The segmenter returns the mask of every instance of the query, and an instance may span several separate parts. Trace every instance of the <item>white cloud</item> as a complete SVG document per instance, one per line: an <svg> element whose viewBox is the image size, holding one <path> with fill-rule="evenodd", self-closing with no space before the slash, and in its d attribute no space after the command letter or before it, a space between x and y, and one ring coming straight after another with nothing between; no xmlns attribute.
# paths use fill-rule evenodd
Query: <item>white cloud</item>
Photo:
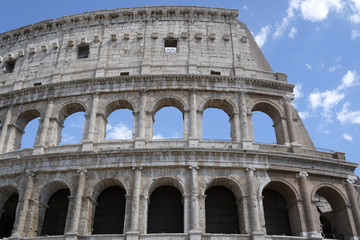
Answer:
<svg viewBox="0 0 360 240"><path fill-rule="evenodd" d="M255 36L255 40L259 46L260 47L262 47L266 42L266 41L271 29L271 26L269 25L266 26L261 28L260 32Z"/></svg>
<svg viewBox="0 0 360 240"><path fill-rule="evenodd" d="M289 0L289 5L287 11L287 15L283 18L281 23L276 25L276 29L273 35L273 38L276 39L282 37L284 32L290 24L291 20L295 17L295 12L299 9L300 3L303 0Z"/></svg>
<svg viewBox="0 0 360 240"><path fill-rule="evenodd" d="M340 90L356 85L357 85L357 81L358 77L356 72L354 71L348 70L348 72L342 77L342 81L341 85L339 85L337 89Z"/></svg>
<svg viewBox="0 0 360 240"><path fill-rule="evenodd" d="M164 139L164 138L161 134L157 134L153 136L153 139Z"/></svg>
<svg viewBox="0 0 360 240"><path fill-rule="evenodd" d="M293 91L294 94L296 99L301 98L303 96L302 89L302 85L301 83L297 83L294 88Z"/></svg>
<svg viewBox="0 0 360 240"><path fill-rule="evenodd" d="M360 111L349 111L348 108L350 105L349 101L348 103L347 101L343 106L341 111L337 113L337 119L342 123L340 124L351 123L360 124Z"/></svg>
<svg viewBox="0 0 360 240"><path fill-rule="evenodd" d="M247 11L248 7L247 5L243 5L242 7L245 11L246 9Z"/></svg>
<svg viewBox="0 0 360 240"><path fill-rule="evenodd" d="M301 119L305 120L306 119L310 116L309 112L305 111L303 112L298 112L299 115Z"/></svg>
<svg viewBox="0 0 360 240"><path fill-rule="evenodd" d="M353 139L353 138L350 134L346 133L344 133L343 136L344 139L351 142Z"/></svg>
<svg viewBox="0 0 360 240"><path fill-rule="evenodd" d="M354 28L351 32L351 39L355 39L359 37L360 35L360 31L355 29Z"/></svg>
<svg viewBox="0 0 360 240"><path fill-rule="evenodd" d="M120 122L114 126L111 126L109 123L107 126L107 132L106 139L131 139L132 137L132 130L122 122Z"/></svg>
<svg viewBox="0 0 360 240"><path fill-rule="evenodd" d="M295 36L297 33L297 29L294 27L292 27L288 35L289 38L295 38Z"/></svg>
<svg viewBox="0 0 360 240"><path fill-rule="evenodd" d="M308 20L313 22L320 21L326 19L329 12L334 10L338 12L343 8L343 2L340 0L306 0L301 3L300 7L302 16L304 20Z"/></svg>
<svg viewBox="0 0 360 240"><path fill-rule="evenodd" d="M76 137L71 135L67 133L62 133L61 139L61 143L66 144L71 144L76 143Z"/></svg>
<svg viewBox="0 0 360 240"><path fill-rule="evenodd" d="M324 111L328 111L340 102L345 96L343 93L340 93L336 90L327 90L324 92L320 92L317 90L309 95L309 100L312 108L315 110L320 107L321 109L322 107Z"/></svg>
<svg viewBox="0 0 360 240"><path fill-rule="evenodd" d="M360 23L360 0L351 0L350 3L350 7L353 13L352 14L350 17L350 21L353 21L351 22L358 24L356 23Z"/></svg>
<svg viewBox="0 0 360 240"><path fill-rule="evenodd" d="M312 66L311 65L306 63L307 64L305 64L309 71L310 70L311 71L312 70Z"/></svg>
<svg viewBox="0 0 360 240"><path fill-rule="evenodd" d="M338 65L333 66L328 69L330 72L334 72L335 71L341 67L342 66L338 64Z"/></svg>

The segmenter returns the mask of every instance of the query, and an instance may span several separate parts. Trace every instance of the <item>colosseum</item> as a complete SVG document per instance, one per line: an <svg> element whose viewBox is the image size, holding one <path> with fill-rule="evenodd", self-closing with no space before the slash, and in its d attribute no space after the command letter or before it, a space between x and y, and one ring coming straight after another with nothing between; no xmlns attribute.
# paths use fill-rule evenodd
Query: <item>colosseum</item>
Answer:
<svg viewBox="0 0 360 240"><path fill-rule="evenodd" d="M273 71L245 25L238 20L238 10L205 7L161 6L96 11L48 20L0 34L0 238L15 239L93 240L98 239L136 240L165 239L177 240L316 239L360 239L360 212L355 170L358 164L346 161L344 152L322 152L316 149L292 103L294 84L288 83L286 74ZM154 116L163 107L175 107L182 112L184 128L183 139L153 139ZM203 140L202 120L204 109L219 108L228 115L231 132L231 141ZM133 115L133 130L131 140L106 140L105 135L108 116L117 109L129 109ZM254 142L252 115L256 111L263 112L272 119L277 143L267 144ZM60 145L65 119L78 111L86 115L81 143ZM21 140L28 122L40 118L35 141L32 148L21 148Z"/></svg>

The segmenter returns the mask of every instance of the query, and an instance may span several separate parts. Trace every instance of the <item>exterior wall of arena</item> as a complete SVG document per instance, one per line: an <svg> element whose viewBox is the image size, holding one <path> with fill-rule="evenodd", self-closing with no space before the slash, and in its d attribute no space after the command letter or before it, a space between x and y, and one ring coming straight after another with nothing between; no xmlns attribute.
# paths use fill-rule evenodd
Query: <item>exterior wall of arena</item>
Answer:
<svg viewBox="0 0 360 240"><path fill-rule="evenodd" d="M337 152L333 153L316 150L292 102L294 84L288 83L285 73L274 73L245 25L238 20L238 10L199 7L163 6L97 11L48 20L0 34L0 165L0 237L12 239L189 239L193 240L242 239L360 239L360 221L359 194L356 190L354 170L358 164L345 161L345 153ZM178 109L183 113L184 139L153 139L154 116L161 108L170 106ZM229 116L231 141L202 140L202 115L207 108L221 109ZM117 109L130 109L134 118L132 140L105 140L105 132L108 116ZM81 144L59 145L65 118L76 112L85 112L85 123ZM254 142L252 119L253 111L263 112L273 120L276 137L275 145ZM32 120L39 117L39 126L33 147L21 149L21 141L26 125Z"/></svg>

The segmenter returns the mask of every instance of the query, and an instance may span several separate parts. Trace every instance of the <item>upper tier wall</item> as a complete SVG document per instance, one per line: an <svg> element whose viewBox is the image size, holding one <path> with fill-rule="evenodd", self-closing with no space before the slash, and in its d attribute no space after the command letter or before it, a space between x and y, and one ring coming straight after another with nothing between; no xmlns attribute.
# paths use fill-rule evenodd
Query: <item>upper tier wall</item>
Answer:
<svg viewBox="0 0 360 240"><path fill-rule="evenodd" d="M122 73L133 75L172 74L191 74L202 75L219 74L227 76L237 76L286 81L286 75L273 72L251 35L246 26L236 19L239 11L235 10L200 7L143 7L139 8L107 10L85 13L48 20L0 34L0 94L11 91L35 86L71 80L118 76ZM165 53L165 39L175 40L176 53ZM79 58L79 46L88 46L89 52L87 57Z"/></svg>

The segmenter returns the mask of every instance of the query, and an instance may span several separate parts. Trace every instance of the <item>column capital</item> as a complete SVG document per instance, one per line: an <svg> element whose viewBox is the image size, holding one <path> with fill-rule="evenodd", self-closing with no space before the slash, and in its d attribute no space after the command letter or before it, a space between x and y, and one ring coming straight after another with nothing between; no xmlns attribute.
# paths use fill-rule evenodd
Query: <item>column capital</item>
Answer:
<svg viewBox="0 0 360 240"><path fill-rule="evenodd" d="M283 96L280 100L280 103L283 104L291 104L294 99L294 96L292 95L287 95Z"/></svg>
<svg viewBox="0 0 360 240"><path fill-rule="evenodd" d="M192 170L192 169L199 170L199 169L198 165L189 165L189 169Z"/></svg>
<svg viewBox="0 0 360 240"><path fill-rule="evenodd" d="M79 168L78 170L77 168L77 173L81 174L85 174L84 175L87 173L87 169L85 168Z"/></svg>
<svg viewBox="0 0 360 240"><path fill-rule="evenodd" d="M239 93L240 97L245 97L248 93L248 91L244 90L240 90Z"/></svg>
<svg viewBox="0 0 360 240"><path fill-rule="evenodd" d="M256 171L256 168L252 167L247 167L245 170L248 172L252 172Z"/></svg>
<svg viewBox="0 0 360 240"><path fill-rule="evenodd" d="M146 88L144 88L139 91L140 96L144 96L145 95L150 91Z"/></svg>
<svg viewBox="0 0 360 240"><path fill-rule="evenodd" d="M35 177L36 173L36 171L30 169L26 169L25 172L26 176L31 177Z"/></svg>
<svg viewBox="0 0 360 240"><path fill-rule="evenodd" d="M348 183L354 185L356 180L354 179L350 176L346 179L347 184Z"/></svg>
<svg viewBox="0 0 360 240"><path fill-rule="evenodd" d="M307 172L305 171L299 171L301 172L297 173L297 177L296 175L297 178L304 177L308 177L309 176Z"/></svg>
<svg viewBox="0 0 360 240"><path fill-rule="evenodd" d="M189 90L190 94L193 95L197 93L198 91L199 90L195 87L194 87L190 89Z"/></svg>
<svg viewBox="0 0 360 240"><path fill-rule="evenodd" d="M140 166L134 166L133 165L132 170L136 171L137 170L141 172L142 169L144 169Z"/></svg>
<svg viewBox="0 0 360 240"><path fill-rule="evenodd" d="M100 91L94 91L90 94L92 94L93 98L98 98L100 95Z"/></svg>

